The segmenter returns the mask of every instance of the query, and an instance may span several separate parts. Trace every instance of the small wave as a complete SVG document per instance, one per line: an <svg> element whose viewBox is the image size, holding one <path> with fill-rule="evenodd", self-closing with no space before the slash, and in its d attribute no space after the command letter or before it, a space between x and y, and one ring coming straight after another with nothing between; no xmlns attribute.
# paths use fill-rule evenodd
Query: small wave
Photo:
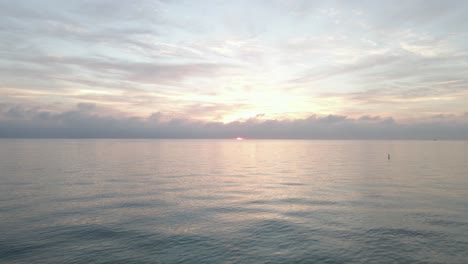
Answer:
<svg viewBox="0 0 468 264"><path fill-rule="evenodd" d="M433 231L427 231L411 229L401 228L375 228L373 229L369 229L365 232L369 235L374 236L379 236L377 237L384 236L405 237L410 237L414 238L416 237L429 239L430 238L441 237L442 235L441 233Z"/></svg>

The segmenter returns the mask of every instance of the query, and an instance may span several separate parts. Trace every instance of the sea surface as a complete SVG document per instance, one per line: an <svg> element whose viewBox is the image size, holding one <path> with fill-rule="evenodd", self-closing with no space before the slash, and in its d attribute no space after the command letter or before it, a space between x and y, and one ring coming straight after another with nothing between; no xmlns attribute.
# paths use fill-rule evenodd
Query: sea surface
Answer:
<svg viewBox="0 0 468 264"><path fill-rule="evenodd" d="M468 263L468 141L321 141L281 140L90 140L38 139L16 140L2 139L0 143L0 263Z"/></svg>

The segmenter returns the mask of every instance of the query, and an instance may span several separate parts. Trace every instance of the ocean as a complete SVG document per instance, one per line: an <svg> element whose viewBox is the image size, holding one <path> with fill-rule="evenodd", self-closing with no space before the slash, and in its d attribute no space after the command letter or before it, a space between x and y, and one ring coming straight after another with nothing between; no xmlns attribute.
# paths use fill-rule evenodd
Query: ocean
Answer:
<svg viewBox="0 0 468 264"><path fill-rule="evenodd" d="M0 262L5 263L468 263L468 141L329 141L307 140L154 140L87 139L0 139Z"/></svg>

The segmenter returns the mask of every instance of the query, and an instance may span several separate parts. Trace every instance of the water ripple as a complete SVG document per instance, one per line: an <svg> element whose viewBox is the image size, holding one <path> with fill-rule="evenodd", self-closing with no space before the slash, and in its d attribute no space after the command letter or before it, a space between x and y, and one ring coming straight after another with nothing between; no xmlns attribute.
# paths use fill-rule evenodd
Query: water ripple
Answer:
<svg viewBox="0 0 468 264"><path fill-rule="evenodd" d="M380 141L373 142L271 141L211 141L143 140L31 141L18 142L0 141L0 262L9 263L465 263L468 258L468 213L466 209L468 164L459 157L468 157L468 146L462 142L439 143ZM381 154L392 150L392 161ZM3 149L16 149L15 158ZM418 156L424 152L424 160Z"/></svg>

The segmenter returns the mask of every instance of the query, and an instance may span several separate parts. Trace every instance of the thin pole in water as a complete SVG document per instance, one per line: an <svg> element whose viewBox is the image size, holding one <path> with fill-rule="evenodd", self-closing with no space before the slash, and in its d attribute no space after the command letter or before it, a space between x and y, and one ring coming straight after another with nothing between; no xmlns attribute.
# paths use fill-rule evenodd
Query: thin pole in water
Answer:
<svg viewBox="0 0 468 264"><path fill-rule="evenodd" d="M388 154L388 160L390 160L390 154Z"/></svg>

